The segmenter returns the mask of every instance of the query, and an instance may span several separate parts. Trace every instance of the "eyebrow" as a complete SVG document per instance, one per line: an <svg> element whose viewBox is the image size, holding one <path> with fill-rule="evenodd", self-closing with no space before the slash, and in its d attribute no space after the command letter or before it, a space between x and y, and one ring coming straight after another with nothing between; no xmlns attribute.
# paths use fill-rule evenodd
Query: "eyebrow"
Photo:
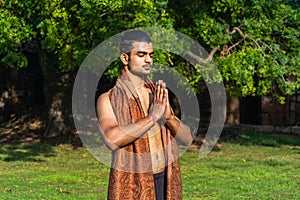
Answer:
<svg viewBox="0 0 300 200"><path fill-rule="evenodd" d="M141 53L146 54L148 54L148 53L147 51L137 51L137 54ZM153 50L152 52L150 52L149 54L154 54Z"/></svg>

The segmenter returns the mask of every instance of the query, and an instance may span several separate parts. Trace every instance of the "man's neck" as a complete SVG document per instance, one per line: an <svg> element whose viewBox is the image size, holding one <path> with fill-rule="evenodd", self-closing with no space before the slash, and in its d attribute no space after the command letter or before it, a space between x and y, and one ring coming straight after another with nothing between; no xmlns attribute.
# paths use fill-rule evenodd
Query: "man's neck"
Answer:
<svg viewBox="0 0 300 200"><path fill-rule="evenodd" d="M127 69L125 69L131 81L135 88L139 88L145 85L145 82L146 76L139 76L132 73Z"/></svg>

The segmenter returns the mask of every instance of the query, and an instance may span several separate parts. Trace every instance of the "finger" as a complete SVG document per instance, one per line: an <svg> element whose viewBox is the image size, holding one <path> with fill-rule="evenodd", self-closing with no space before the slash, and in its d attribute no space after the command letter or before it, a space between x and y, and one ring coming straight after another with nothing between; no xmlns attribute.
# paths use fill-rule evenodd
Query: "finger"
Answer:
<svg viewBox="0 0 300 200"><path fill-rule="evenodd" d="M166 84L167 83L163 82L161 83L162 91L165 95Z"/></svg>
<svg viewBox="0 0 300 200"><path fill-rule="evenodd" d="M161 84L159 80L158 82L156 82L155 94L156 96L155 103L157 103L161 102L161 96L160 98L161 90Z"/></svg>
<svg viewBox="0 0 300 200"><path fill-rule="evenodd" d="M159 97L161 102L163 103L164 97L165 93L164 95L165 92L164 91L165 89L163 83L160 83L160 89L159 87L160 91L160 96Z"/></svg>
<svg viewBox="0 0 300 200"><path fill-rule="evenodd" d="M168 102L168 90L166 86L166 83L164 83L164 92L166 96Z"/></svg>
<svg viewBox="0 0 300 200"><path fill-rule="evenodd" d="M157 103L161 102L161 84L159 83L158 82L156 91L157 99Z"/></svg>
<svg viewBox="0 0 300 200"><path fill-rule="evenodd" d="M160 97L160 91L161 85L160 84L160 80L157 81L155 86L157 86L155 88L156 102L158 102Z"/></svg>
<svg viewBox="0 0 300 200"><path fill-rule="evenodd" d="M165 87L164 92L164 105L168 106L169 105L168 92L168 91Z"/></svg>
<svg viewBox="0 0 300 200"><path fill-rule="evenodd" d="M164 90L165 96L167 103L169 103L168 91L169 90L165 88Z"/></svg>
<svg viewBox="0 0 300 200"><path fill-rule="evenodd" d="M157 103L159 99L159 91L158 93L159 89L159 84L157 81L155 85L154 98L154 103Z"/></svg>

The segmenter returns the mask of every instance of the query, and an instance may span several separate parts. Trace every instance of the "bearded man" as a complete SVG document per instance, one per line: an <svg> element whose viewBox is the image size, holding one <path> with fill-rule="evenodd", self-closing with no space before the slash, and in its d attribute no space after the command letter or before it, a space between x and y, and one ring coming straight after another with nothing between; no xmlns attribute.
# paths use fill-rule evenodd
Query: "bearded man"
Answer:
<svg viewBox="0 0 300 200"><path fill-rule="evenodd" d="M121 53L120 58L124 67L113 88L99 97L97 101L97 114L100 127L105 143L112 151L112 159L108 192L108 199L113 200L135 199L156 200L174 199L178 200L182 199L182 189L179 159L178 144L187 146L193 141L189 127L183 124L180 120L174 113L169 101L168 90L164 81L160 80L154 84L149 77L153 64L153 58L154 52L152 42L150 38L145 32L138 30L129 30L121 33Z"/></svg>

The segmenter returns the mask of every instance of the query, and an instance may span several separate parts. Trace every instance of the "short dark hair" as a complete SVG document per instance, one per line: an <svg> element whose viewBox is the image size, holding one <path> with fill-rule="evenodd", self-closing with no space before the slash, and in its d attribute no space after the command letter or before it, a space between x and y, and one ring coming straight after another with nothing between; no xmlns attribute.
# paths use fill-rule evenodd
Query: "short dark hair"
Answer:
<svg viewBox="0 0 300 200"><path fill-rule="evenodd" d="M120 53L120 54L127 53L125 54L129 54L133 47L133 43L136 42L143 42L152 43L152 41L150 37L144 32L140 30L136 30L132 29L133 30L128 30L121 33Z"/></svg>

